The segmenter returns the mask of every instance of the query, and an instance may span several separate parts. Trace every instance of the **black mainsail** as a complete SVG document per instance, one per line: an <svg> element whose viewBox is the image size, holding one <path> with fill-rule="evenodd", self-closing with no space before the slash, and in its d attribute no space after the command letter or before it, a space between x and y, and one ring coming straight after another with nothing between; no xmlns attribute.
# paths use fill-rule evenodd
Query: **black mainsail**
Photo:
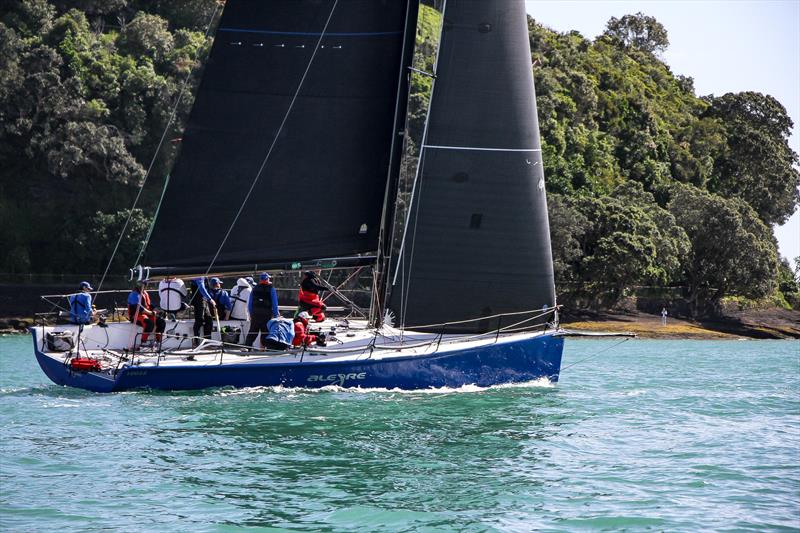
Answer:
<svg viewBox="0 0 800 533"><path fill-rule="evenodd" d="M555 304L551 249L525 4L522 0L447 0L430 112L400 258L397 263L388 305L400 326L413 327L549 307ZM497 328L497 321L487 320L448 329L478 331Z"/></svg>
<svg viewBox="0 0 800 533"><path fill-rule="evenodd" d="M411 0L227 0L182 143L144 258L144 264L176 273L204 272L213 260L215 272L226 271L225 267L351 256L377 250L381 214L388 172L398 154L396 117L405 114L405 63L411 63L402 43L414 40L417 2ZM279 129L279 137L265 167L229 236L225 237Z"/></svg>

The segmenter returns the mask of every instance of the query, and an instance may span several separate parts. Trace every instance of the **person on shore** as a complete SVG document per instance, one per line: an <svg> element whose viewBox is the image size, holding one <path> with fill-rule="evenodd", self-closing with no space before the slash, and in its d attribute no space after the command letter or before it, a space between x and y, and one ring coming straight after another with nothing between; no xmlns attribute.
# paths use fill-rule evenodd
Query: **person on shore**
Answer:
<svg viewBox="0 0 800 533"><path fill-rule="evenodd" d="M325 316L324 311L328 308L320 298L319 294L328 289L319 282L316 273L310 271L306 271L302 280L298 296L299 312L305 311L309 313L315 322L321 322L325 320Z"/></svg>
<svg viewBox="0 0 800 533"><path fill-rule="evenodd" d="M269 274L263 271L259 276L259 284L252 289L248 302L248 310L250 314L250 324L245 344L252 347L256 339L261 332L268 332L268 321L280 316L278 305L277 295L273 285Z"/></svg>
<svg viewBox="0 0 800 533"><path fill-rule="evenodd" d="M172 321L176 321L176 314L188 307L185 301L187 297L187 290L182 279L177 278L173 276L167 276L160 282L158 287L159 299L159 308L163 310Z"/></svg>
<svg viewBox="0 0 800 533"><path fill-rule="evenodd" d="M222 288L222 281L218 278L215 277L210 280L211 291L210 289L210 294L215 304L215 307L217 311L219 320L227 320L229 314L232 308L232 302L228 292Z"/></svg>
<svg viewBox="0 0 800 533"><path fill-rule="evenodd" d="M229 318L232 320L244 321L248 321L250 317L249 316L248 304L250 295L252 291L252 287L249 283L246 278L238 278L235 287L231 290L230 297L232 304Z"/></svg>
<svg viewBox="0 0 800 533"><path fill-rule="evenodd" d="M666 308L667 307L662 307L661 315L662 319L662 326L666 326L667 324L667 320L668 312Z"/></svg>
<svg viewBox="0 0 800 533"><path fill-rule="evenodd" d="M155 339L159 344L162 340L162 335L165 328L165 320L157 315L154 309L149 295L146 289L146 281L143 280L138 282L129 294L127 302L128 304L128 314L130 322L134 323L142 327L141 343L144 344L148 341L150 333L155 331Z"/></svg>
<svg viewBox="0 0 800 533"><path fill-rule="evenodd" d="M92 297L90 293L94 290L88 281L82 281L79 286L79 292L68 297L69 307L70 322L74 324L83 325L92 323L95 315L95 311L92 304Z"/></svg>
<svg viewBox="0 0 800 533"><path fill-rule="evenodd" d="M193 341L194 347L199 344L199 335L202 327L204 339L211 339L213 311L215 311L215 303L208 291L205 285L205 277L200 277L192 280L192 294L189 301L194 310Z"/></svg>

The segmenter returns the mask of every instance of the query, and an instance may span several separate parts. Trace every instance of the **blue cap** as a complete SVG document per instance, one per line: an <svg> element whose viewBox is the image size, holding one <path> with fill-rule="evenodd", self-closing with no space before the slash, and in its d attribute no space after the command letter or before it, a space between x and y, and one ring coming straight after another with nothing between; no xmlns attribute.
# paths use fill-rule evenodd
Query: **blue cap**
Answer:
<svg viewBox="0 0 800 533"><path fill-rule="evenodd" d="M81 289L85 289L94 290L88 281L83 281L80 283L80 287Z"/></svg>
<svg viewBox="0 0 800 533"><path fill-rule="evenodd" d="M267 272L262 272L261 274L260 272L259 279L262 281L268 281L272 278L271 277Z"/></svg>
<svg viewBox="0 0 800 533"><path fill-rule="evenodd" d="M221 285L222 283L220 279L221 278L214 277L212 279L211 277L210 284L213 285L219 284Z"/></svg>

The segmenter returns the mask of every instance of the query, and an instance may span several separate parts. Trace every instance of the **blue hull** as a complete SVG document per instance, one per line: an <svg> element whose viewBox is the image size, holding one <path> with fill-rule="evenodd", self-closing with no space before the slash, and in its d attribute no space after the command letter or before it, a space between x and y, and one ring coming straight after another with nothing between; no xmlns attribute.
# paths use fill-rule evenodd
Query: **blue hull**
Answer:
<svg viewBox="0 0 800 533"><path fill-rule="evenodd" d="M148 367L124 366L114 376L101 372L78 372L42 353L39 349L34 331L34 345L37 359L43 371L54 383L100 392L111 392L142 388L166 390L188 390L227 386L240 387L273 386L316 388L332 385L347 387L402 389L408 390L462 386L472 384L483 387L500 384L526 382L545 377L554 382L558 380L563 348L563 337L546 335L431 355L335 362L261 363L204 366L194 365Z"/></svg>

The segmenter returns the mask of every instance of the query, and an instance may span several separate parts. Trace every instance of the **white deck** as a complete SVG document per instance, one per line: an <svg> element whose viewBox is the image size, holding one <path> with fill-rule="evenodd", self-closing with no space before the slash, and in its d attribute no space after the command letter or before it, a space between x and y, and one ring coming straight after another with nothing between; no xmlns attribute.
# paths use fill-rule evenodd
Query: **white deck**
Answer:
<svg viewBox="0 0 800 533"><path fill-rule="evenodd" d="M97 359L104 368L113 368L123 364L132 364L143 367L156 366L192 366L305 363L358 361L367 359L376 360L427 355L520 340L526 338L540 336L542 332L470 335L461 334L440 336L436 334L404 331L385 326L377 330L368 327L364 320L331 320L311 325L311 332L324 331L328 336L328 345L324 347L291 348L285 351L266 351L259 347L251 351L242 346L248 327L248 322L224 321L219 325L238 327L242 329L238 344L222 344L215 324L212 340L205 340L196 348L192 348L193 320L168 321L160 353L156 347L138 347L142 328L129 323L111 323L105 328L96 324L84 326L80 338L79 356ZM76 356L75 352L48 352L44 340L46 332L69 331L77 340L79 327L74 325L60 325L49 327L36 327L38 349L48 356L61 362Z"/></svg>

